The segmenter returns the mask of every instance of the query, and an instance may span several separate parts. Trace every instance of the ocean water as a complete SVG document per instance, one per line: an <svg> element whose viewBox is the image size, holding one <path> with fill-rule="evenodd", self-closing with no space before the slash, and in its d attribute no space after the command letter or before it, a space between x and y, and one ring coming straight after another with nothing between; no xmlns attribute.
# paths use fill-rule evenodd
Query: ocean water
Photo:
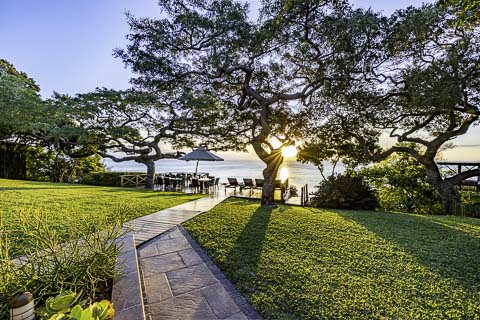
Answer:
<svg viewBox="0 0 480 320"><path fill-rule="evenodd" d="M220 177L220 183L227 182L227 177L234 177L238 179L247 178L262 178L262 172L265 166L260 160L227 160L218 162L206 162L208 161L199 162L198 172L208 172L211 176ZM322 179L319 170L313 165L300 163L293 160L286 160L281 167L278 178L281 179L288 176L290 185L295 185L299 188L307 183L311 191ZM182 172L195 172L196 161L184 161L173 159L163 159L156 162L156 173ZM138 172L146 172L146 166L133 162L116 163L106 158L105 163L110 170L115 171ZM325 164L326 174L331 173L331 165ZM337 172L341 172L343 168L340 165Z"/></svg>

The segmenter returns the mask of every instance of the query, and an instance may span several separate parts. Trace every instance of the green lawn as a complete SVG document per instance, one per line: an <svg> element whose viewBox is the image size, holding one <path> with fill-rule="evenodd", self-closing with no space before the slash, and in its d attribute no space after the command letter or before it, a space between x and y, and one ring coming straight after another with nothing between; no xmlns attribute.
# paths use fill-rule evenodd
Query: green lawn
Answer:
<svg viewBox="0 0 480 320"><path fill-rule="evenodd" d="M46 216L52 227L68 233L69 221L73 219L82 219L94 224L95 220L118 211L122 210L127 212L128 219L132 219L189 201L199 198L199 195L185 195L174 192L159 192L145 191L140 189L128 188L101 187L71 184L48 183L25 181L0 179L0 213L3 217L6 227L13 230L15 226L15 220L18 212L26 210L41 210ZM21 241L16 241L13 253L21 253Z"/></svg>
<svg viewBox="0 0 480 320"><path fill-rule="evenodd" d="M392 213L360 211L331 211L283 206L274 210L260 208L258 202L236 199L231 199L186 223L185 227L215 261L239 290L243 292L262 316L270 319L480 319L480 219L445 216L426 216Z"/></svg>

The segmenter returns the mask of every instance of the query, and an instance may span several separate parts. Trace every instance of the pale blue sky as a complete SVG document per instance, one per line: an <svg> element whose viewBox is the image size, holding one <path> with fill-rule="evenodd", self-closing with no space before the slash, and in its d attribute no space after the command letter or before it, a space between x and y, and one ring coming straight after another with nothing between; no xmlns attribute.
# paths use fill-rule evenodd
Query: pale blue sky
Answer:
<svg viewBox="0 0 480 320"><path fill-rule="evenodd" d="M112 57L112 50L116 47L124 47L126 43L125 36L129 30L125 17L125 11L129 11L138 16L159 16L159 11L156 0L84 0L80 1L62 0L0 0L0 57L7 60L36 80L42 90L42 96L47 97L54 91L71 94L87 92L99 87L123 89L128 87L131 72L125 69L122 62ZM378 0L354 0L354 5L360 7L370 7L374 10L389 14L396 9L412 5L417 6L430 1L412 0L398 0L394 1ZM476 128L473 132L456 143L462 144L480 144L480 128ZM460 151L463 158L480 159L480 150L470 147ZM259 9L259 1L251 0L252 13ZM452 155L458 157L458 153Z"/></svg>

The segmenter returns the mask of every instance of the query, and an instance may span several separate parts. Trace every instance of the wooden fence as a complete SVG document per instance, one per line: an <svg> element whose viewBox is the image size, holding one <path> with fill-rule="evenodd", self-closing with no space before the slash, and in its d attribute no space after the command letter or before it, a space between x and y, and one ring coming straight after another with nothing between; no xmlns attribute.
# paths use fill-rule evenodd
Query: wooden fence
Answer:
<svg viewBox="0 0 480 320"><path fill-rule="evenodd" d="M457 216L461 216L470 217L480 218L480 204L460 204L454 203L453 206L453 214Z"/></svg>
<svg viewBox="0 0 480 320"><path fill-rule="evenodd" d="M145 185L147 175L145 174L137 174L135 175L122 175L120 176L121 180L121 186L124 187L133 187L131 186L137 187L143 185Z"/></svg>

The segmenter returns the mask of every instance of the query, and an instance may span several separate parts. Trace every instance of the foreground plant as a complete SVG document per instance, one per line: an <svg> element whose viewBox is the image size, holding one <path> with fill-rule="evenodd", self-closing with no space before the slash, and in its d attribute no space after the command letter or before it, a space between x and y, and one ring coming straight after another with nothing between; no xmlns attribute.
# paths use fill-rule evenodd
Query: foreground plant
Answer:
<svg viewBox="0 0 480 320"><path fill-rule="evenodd" d="M106 320L113 319L115 311L111 302L107 300L103 300L89 305L85 308L81 306L86 304L84 300L75 305L74 305L80 295L73 292L63 292L55 297L51 297L47 299L45 306L40 309L37 313L43 320L62 320L66 319L79 320Z"/></svg>
<svg viewBox="0 0 480 320"><path fill-rule="evenodd" d="M30 291L37 300L37 305L45 304L45 312L59 312L68 310L74 302L84 299L92 300L109 288L112 280L119 272L116 267L116 261L121 248L115 241L126 231L122 229L125 215L128 211L128 207L119 207L113 213L98 220L93 225L82 219L65 219L71 233L66 236L60 236L60 232L50 226L48 215L40 209L21 208L17 213L15 224L17 230L7 230L2 227L0 234L0 265L2 269L0 285L0 318L7 317L8 311L7 303L14 294L20 291ZM25 255L12 261L12 241L18 241L21 235L25 250ZM56 295L62 291L62 296L55 298L48 298ZM80 292L74 296L73 292Z"/></svg>

